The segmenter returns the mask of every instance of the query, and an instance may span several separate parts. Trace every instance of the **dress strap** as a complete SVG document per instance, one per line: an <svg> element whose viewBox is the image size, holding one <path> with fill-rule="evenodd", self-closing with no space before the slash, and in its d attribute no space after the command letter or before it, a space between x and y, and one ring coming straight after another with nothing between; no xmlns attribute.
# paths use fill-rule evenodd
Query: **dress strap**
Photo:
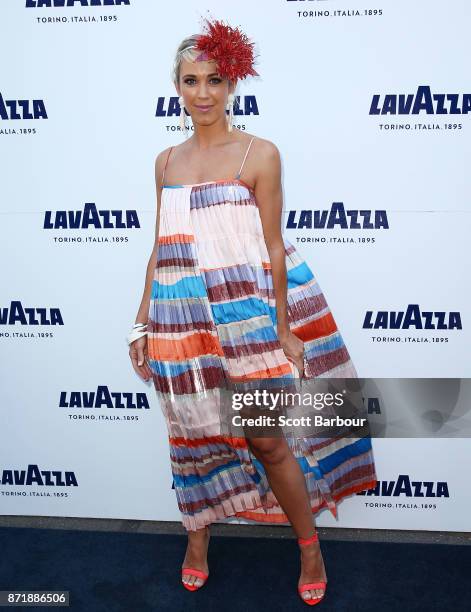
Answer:
<svg viewBox="0 0 471 612"><path fill-rule="evenodd" d="M240 178L244 164L248 154L250 148L255 137L252 137L248 146L243 160L239 171L236 177L236 179L240 179Z"/></svg>
<svg viewBox="0 0 471 612"><path fill-rule="evenodd" d="M166 160L166 162L163 170L161 183L164 184L164 180L165 172L167 166L171 151L172 151L173 147L174 146L170 147Z"/></svg>

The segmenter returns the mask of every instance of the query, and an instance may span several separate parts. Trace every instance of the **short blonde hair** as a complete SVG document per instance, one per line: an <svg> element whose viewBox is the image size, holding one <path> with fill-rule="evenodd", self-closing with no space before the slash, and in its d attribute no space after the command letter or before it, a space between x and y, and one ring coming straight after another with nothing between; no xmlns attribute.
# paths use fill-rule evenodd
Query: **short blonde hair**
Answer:
<svg viewBox="0 0 471 612"><path fill-rule="evenodd" d="M178 47L176 52L172 74L172 78L175 84L179 84L180 72L181 64L183 59L190 61L195 61L200 52L195 48L200 35L196 34L184 39Z"/></svg>

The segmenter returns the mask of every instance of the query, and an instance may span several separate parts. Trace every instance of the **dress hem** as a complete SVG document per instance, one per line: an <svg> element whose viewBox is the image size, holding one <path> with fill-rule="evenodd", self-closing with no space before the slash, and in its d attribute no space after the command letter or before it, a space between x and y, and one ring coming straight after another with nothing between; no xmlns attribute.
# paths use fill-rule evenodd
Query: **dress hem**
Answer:
<svg viewBox="0 0 471 612"><path fill-rule="evenodd" d="M286 514L282 511L272 515L268 514L266 510L280 507L277 503L269 507L265 506L261 503L257 503L252 509L240 511L235 511L230 513L224 512L223 519L234 517L242 518L259 523L286 524L291 524ZM331 503L323 499L321 503L310 507L314 516L326 507L330 510L334 518L338 520L338 515L337 506L344 498L360 491L371 489L377 486L377 478L368 481L357 483L349 487L337 495L333 495L333 502ZM187 531L191 531L202 528L215 522L218 522L218 518L211 520L203 520L201 525L192 530L195 521L194 517L187 520L183 517L182 524ZM258 513L257 510L263 510Z"/></svg>

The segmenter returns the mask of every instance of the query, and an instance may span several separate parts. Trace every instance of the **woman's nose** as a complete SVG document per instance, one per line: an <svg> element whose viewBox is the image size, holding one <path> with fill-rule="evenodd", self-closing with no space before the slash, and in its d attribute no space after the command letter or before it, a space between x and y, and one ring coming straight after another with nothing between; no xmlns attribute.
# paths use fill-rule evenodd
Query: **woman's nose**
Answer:
<svg viewBox="0 0 471 612"><path fill-rule="evenodd" d="M202 83L198 86L197 91L197 96L200 98L206 98L207 96L207 85L204 83Z"/></svg>

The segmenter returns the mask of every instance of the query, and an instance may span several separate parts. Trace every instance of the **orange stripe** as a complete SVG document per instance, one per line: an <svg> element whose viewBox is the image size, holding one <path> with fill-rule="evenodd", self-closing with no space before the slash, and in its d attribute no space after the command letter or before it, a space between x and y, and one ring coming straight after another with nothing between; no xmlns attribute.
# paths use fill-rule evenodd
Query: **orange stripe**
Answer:
<svg viewBox="0 0 471 612"><path fill-rule="evenodd" d="M159 339L158 343L150 340L148 349L150 359L157 360L178 362L201 356L207 354L212 354L222 356L224 355L221 345L209 332L200 332L178 339Z"/></svg>
<svg viewBox="0 0 471 612"><path fill-rule="evenodd" d="M377 486L377 480L371 480L364 484L356 484L344 490L340 493L336 495L332 495L336 502L341 499L345 496L357 492L374 488Z"/></svg>
<svg viewBox="0 0 471 612"><path fill-rule="evenodd" d="M287 515L282 512L278 514L268 515L264 512L248 511L242 511L240 512L235 512L235 516L237 516L248 519L253 520L260 522L281 523L289 522Z"/></svg>
<svg viewBox="0 0 471 612"><path fill-rule="evenodd" d="M293 372L288 362L287 364L273 368L268 368L264 370L255 371L255 372L241 376L230 376L231 381L236 382L242 382L249 379L268 378L276 378Z"/></svg>
<svg viewBox="0 0 471 612"><path fill-rule="evenodd" d="M289 522L287 515L282 511L272 514L267 514L263 511L259 512L251 510L253 511L244 511L236 512L235 515L244 518L261 522L280 523L284 523ZM339 501L343 498L354 493L362 491L376 486L377 482L376 480L361 484L356 484L346 489L340 494L334 497L335 501ZM316 513L321 510L325 506L329 507L324 498L319 507L311 507L311 512ZM337 517L337 507L332 510L335 517Z"/></svg>
<svg viewBox="0 0 471 612"><path fill-rule="evenodd" d="M185 446L195 448L213 443L226 443L235 448L248 448L246 438L244 437L235 437L219 435L217 436L210 436L194 439L189 439L182 437L168 437L170 444L177 446Z"/></svg>
<svg viewBox="0 0 471 612"><path fill-rule="evenodd" d="M185 234L172 234L174 235L159 236L158 240L158 244L163 244L184 243L190 243L194 242L194 236Z"/></svg>
<svg viewBox="0 0 471 612"><path fill-rule="evenodd" d="M305 342L326 336L332 334L338 329L332 313L328 311L325 315L302 326L291 329L292 333Z"/></svg>

